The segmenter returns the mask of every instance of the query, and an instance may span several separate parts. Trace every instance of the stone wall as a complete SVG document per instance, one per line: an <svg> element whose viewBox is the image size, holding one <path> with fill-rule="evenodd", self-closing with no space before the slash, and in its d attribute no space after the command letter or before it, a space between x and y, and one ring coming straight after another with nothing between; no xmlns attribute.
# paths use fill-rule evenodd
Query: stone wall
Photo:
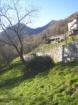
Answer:
<svg viewBox="0 0 78 105"><path fill-rule="evenodd" d="M46 56L47 55L51 57L54 61L55 62L61 62L65 63L74 61L78 61L78 42L74 42L76 43L73 43L69 45L60 46L60 47L52 49L49 51L44 53L40 52L36 53L38 57L39 56Z"/></svg>
<svg viewBox="0 0 78 105"><path fill-rule="evenodd" d="M62 59L63 63L72 62L73 61L77 61L78 63L78 42L74 42L76 43L73 43L67 46L63 46L62 53Z"/></svg>
<svg viewBox="0 0 78 105"><path fill-rule="evenodd" d="M54 61L55 62L61 62L62 60L62 47L58 47L58 48L51 49L51 50L44 53L40 52L37 52L36 55L39 56L50 56Z"/></svg>
<svg viewBox="0 0 78 105"><path fill-rule="evenodd" d="M55 62L61 62L62 60L62 47L57 47L59 48L55 48L51 50L48 52L47 51L47 55L49 55L54 61Z"/></svg>

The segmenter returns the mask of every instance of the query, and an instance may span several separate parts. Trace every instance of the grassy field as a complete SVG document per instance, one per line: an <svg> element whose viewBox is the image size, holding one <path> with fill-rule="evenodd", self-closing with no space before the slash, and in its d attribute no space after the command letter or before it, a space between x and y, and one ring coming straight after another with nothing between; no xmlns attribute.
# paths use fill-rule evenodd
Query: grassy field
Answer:
<svg viewBox="0 0 78 105"><path fill-rule="evenodd" d="M25 72L24 67L18 59L13 61L13 68L0 73L0 105L78 105L78 64L74 63L73 63L66 65L57 64L52 68L48 69L42 73L40 73L32 77L28 78L26 76L24 73Z"/></svg>

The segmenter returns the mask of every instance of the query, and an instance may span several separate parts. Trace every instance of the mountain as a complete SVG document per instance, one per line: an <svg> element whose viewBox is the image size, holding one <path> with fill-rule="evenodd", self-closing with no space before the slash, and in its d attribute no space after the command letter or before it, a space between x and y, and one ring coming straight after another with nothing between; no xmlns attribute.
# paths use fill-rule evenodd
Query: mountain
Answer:
<svg viewBox="0 0 78 105"><path fill-rule="evenodd" d="M50 22L46 25L45 26L34 29L29 27L24 24L20 23L19 26L19 33L23 36L30 35L34 35L41 34L51 36L52 35L65 34L63 33L67 32L67 23L73 20L76 16L77 14L78 16L78 12L75 13L71 15L65 19L60 20L56 21L54 21L54 20ZM16 25L15 25L11 27L7 27L5 31L11 36L9 37L14 37L15 35L14 31L10 30L13 29L17 29L18 25L17 23ZM2 31L0 37L4 37L5 36L6 37L4 30L3 33Z"/></svg>
<svg viewBox="0 0 78 105"><path fill-rule="evenodd" d="M5 32L3 31L1 33L0 37L6 37L6 35L5 34L8 33L8 35L10 35L10 37L13 37L16 36L15 32L13 30L17 30L19 25L19 29L18 32L20 33L20 35L22 35L22 36L26 36L26 35L35 35L40 33L45 30L50 26L50 23L47 24L48 24L42 27L39 27L39 28L34 29L27 26L24 24L21 23L20 24L17 24L11 27L8 27L6 29ZM55 23L55 21L53 21L51 23L52 26ZM5 33L5 32L7 32Z"/></svg>
<svg viewBox="0 0 78 105"><path fill-rule="evenodd" d="M68 24L67 26L68 22L69 22L73 20L78 14L78 12L75 13L66 18L61 20L55 21L56 22L48 27L47 28L43 33L45 35L51 36L53 35L57 35L61 34L59 35L66 33L68 30ZM51 23L50 22L50 24L51 24Z"/></svg>
<svg viewBox="0 0 78 105"><path fill-rule="evenodd" d="M36 34L40 33L45 30L50 26L55 24L56 21L53 20L46 25L45 26L34 29L34 33Z"/></svg>

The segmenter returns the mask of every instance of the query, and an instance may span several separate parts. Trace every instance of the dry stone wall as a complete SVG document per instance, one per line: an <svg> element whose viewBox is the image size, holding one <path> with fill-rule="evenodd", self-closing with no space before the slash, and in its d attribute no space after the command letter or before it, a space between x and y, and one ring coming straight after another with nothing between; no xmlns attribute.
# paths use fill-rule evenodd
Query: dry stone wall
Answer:
<svg viewBox="0 0 78 105"><path fill-rule="evenodd" d="M60 46L60 47L52 49L49 51L44 53L40 52L36 53L37 56L46 56L47 55L51 57L54 61L55 62L61 62L65 63L74 61L78 61L78 42L74 42L76 43L73 43L69 45Z"/></svg>

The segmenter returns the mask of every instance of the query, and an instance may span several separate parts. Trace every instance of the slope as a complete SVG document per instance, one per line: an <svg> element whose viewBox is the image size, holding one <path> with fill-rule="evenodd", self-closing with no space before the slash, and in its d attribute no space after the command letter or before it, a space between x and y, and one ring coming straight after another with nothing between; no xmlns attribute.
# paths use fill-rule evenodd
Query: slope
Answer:
<svg viewBox="0 0 78 105"><path fill-rule="evenodd" d="M78 105L78 64L74 63L73 63L66 65L57 64L52 68L48 70L48 72L46 71L35 76L36 77L26 79L23 75L23 66L19 60L14 60L13 63L14 67L11 69L4 72L0 73L0 105Z"/></svg>

